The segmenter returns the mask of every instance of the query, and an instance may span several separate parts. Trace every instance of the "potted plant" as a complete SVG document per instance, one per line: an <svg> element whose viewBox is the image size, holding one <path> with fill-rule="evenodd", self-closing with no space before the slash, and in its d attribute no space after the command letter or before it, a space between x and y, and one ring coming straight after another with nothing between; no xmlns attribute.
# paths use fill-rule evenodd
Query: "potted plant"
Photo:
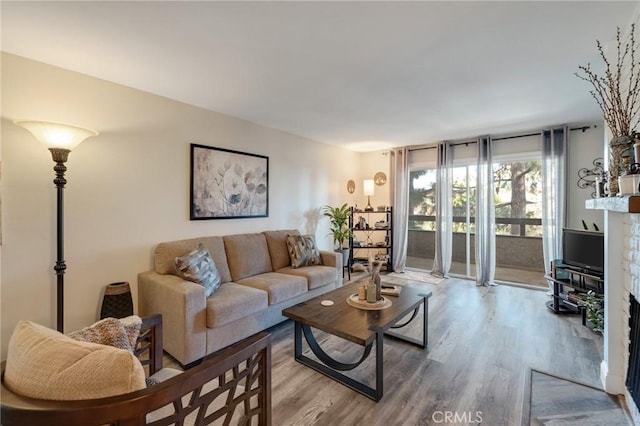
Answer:
<svg viewBox="0 0 640 426"><path fill-rule="evenodd" d="M632 23L628 39L623 44L620 27L617 31L617 56L611 55L612 58L617 58L615 64L609 61L600 42L596 40L596 46L605 65L604 75L600 75L593 71L589 62L586 66L579 66L580 73L574 73L577 77L590 83L594 89L589 92L602 110L605 122L611 131L613 137L609 144L609 177L610 193L615 195L618 191L617 177L628 172L624 166L623 160L625 156L633 157L633 145L635 129L640 119L640 63L635 51L635 24ZM640 162L639 158L634 162Z"/></svg>
<svg viewBox="0 0 640 426"><path fill-rule="evenodd" d="M586 317L588 322L593 330L601 332L604 330L604 314L603 301L602 297L597 296L593 291L589 290L586 296L586 300L578 303L582 308L586 309Z"/></svg>
<svg viewBox="0 0 640 426"><path fill-rule="evenodd" d="M350 213L350 209L346 203L339 207L325 206L323 209L323 215L329 218L330 222L330 229L334 244L334 249L338 252L343 252L343 265L346 265L349 257L349 248L344 246L345 241L351 236L351 231L349 228L348 224Z"/></svg>

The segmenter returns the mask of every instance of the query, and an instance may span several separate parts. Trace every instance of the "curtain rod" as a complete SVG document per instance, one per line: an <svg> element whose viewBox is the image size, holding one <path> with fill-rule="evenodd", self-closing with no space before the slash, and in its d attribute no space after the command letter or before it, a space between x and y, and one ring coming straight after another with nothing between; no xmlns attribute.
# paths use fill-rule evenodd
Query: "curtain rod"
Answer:
<svg viewBox="0 0 640 426"><path fill-rule="evenodd" d="M494 138L491 140L496 141L505 140L526 137L535 136L539 136L540 132L536 133L533 133L502 137L498 138ZM416 151L432 149L436 149L438 145L433 145L435 146L422 147L411 149L409 147L408 151L413 152L411 151ZM461 142L456 143L452 143L451 146L466 145L477 143L474 139L473 141ZM591 128L591 126L584 126L580 127L572 128L568 129L571 131L581 130L583 132ZM596 128L597 128L597 124L592 127Z"/></svg>

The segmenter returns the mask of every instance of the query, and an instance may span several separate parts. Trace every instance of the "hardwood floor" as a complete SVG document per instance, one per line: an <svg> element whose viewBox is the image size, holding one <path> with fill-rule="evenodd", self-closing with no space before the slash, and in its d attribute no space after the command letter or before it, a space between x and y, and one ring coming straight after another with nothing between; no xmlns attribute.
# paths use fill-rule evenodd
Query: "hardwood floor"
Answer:
<svg viewBox="0 0 640 426"><path fill-rule="evenodd" d="M530 368L587 384L602 389L599 377L603 342L602 335L582 326L578 315L555 316L544 304L549 299L545 292L514 286L477 287L474 282L460 279L449 279L437 285L384 276L382 281L425 288L434 292L429 301L429 342L426 350L391 338L384 341L384 397L377 403L295 361L293 357L293 322L287 321L272 328L272 422L274 426L329 425L333 426L374 425L392 426L463 425L507 426L520 424L526 378ZM321 347L335 358L345 362L353 361L361 356L361 347L336 337L316 332ZM375 350L353 374L372 383L375 361ZM418 338L421 331L421 318L417 317L408 333ZM171 357L165 354L165 366L177 366Z"/></svg>
<svg viewBox="0 0 640 426"><path fill-rule="evenodd" d="M439 285L421 284L434 292L429 303L429 343L426 351L394 339L384 339L384 397L377 403L294 361L293 356L293 322L288 321L271 329L273 337L272 360L272 401L274 425L385 425L480 424L494 426L520 424L525 377L529 367L601 388L599 374L602 355L602 336L581 325L579 316L556 316L543 305L548 298L544 292L509 286L477 287L472 281L450 279ZM361 353L362 348L338 338L317 333L318 339L325 350L341 360L350 361ZM357 377L372 380L374 353L354 373ZM421 283L385 277L385 281L419 287ZM421 331L417 325L414 333Z"/></svg>

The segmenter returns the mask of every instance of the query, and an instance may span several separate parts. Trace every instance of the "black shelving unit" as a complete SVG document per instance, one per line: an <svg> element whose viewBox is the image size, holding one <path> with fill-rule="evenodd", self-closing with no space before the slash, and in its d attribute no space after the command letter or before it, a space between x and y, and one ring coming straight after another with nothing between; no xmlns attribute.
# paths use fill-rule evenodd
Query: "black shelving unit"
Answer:
<svg viewBox="0 0 640 426"><path fill-rule="evenodd" d="M578 300L584 300L587 292L591 290L598 296L604 300L604 279L603 275L590 270L581 269L570 265L564 264L562 260L554 260L551 264L551 276L544 276L553 286L552 300L545 303L547 307L557 314L575 314L580 313L582 316L582 324L586 326L586 309L578 305Z"/></svg>
<svg viewBox="0 0 640 426"><path fill-rule="evenodd" d="M352 207L350 210L349 221L349 227L352 231L349 240L350 255L349 256L349 269L352 270L355 263L367 264L369 255L373 254L377 259L383 261L381 270L392 271L393 243L392 207L386 207L385 210L377 210L369 211L357 210Z"/></svg>

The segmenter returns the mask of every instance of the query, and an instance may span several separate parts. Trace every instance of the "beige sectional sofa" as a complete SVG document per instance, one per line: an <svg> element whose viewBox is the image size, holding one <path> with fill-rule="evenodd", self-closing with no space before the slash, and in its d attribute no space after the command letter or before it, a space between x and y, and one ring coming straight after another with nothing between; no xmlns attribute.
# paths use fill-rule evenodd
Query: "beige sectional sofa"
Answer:
<svg viewBox="0 0 640 426"><path fill-rule="evenodd" d="M138 277L138 307L140 316L162 314L164 327L164 349L184 366L192 363L231 344L285 320L281 313L283 309L336 288L342 285L342 256L336 252L320 251L322 265L305 266L297 268L292 268L286 241L288 235L299 235L298 230L278 230L253 233L206 237L160 243L154 250L154 270L140 273ZM178 277L174 258L185 255L201 243L208 249L220 274L222 284L209 298L205 298L205 290L203 286Z"/></svg>

